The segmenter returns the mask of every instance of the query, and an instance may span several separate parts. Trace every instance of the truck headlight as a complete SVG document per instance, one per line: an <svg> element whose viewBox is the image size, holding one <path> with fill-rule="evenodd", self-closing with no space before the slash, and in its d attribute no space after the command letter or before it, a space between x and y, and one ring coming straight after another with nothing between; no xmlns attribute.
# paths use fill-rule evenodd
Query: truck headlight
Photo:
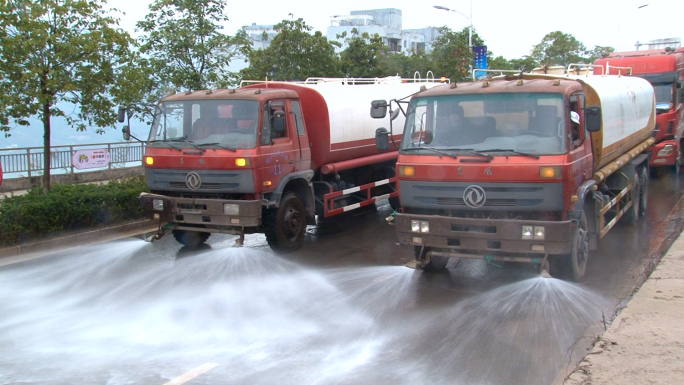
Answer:
<svg viewBox="0 0 684 385"><path fill-rule="evenodd" d="M665 145L662 149L658 151L657 156L669 156L674 152L674 148L673 145L668 145Z"/></svg>
<svg viewBox="0 0 684 385"><path fill-rule="evenodd" d="M533 226L522 226L522 239L533 239L533 230L534 232Z"/></svg>
<svg viewBox="0 0 684 385"><path fill-rule="evenodd" d="M533 236L535 240L544 240L545 236L545 228L542 226L535 226L534 229L534 236Z"/></svg>
<svg viewBox="0 0 684 385"><path fill-rule="evenodd" d="M239 215L239 205L237 204L224 203L223 208L224 214L229 215Z"/></svg>
<svg viewBox="0 0 684 385"><path fill-rule="evenodd" d="M428 233L429 231L429 221L411 220L411 231L414 232Z"/></svg>
<svg viewBox="0 0 684 385"><path fill-rule="evenodd" d="M152 204L153 202L153 210L158 211L163 211L164 207L164 201L160 199L153 199Z"/></svg>
<svg viewBox="0 0 684 385"><path fill-rule="evenodd" d="M420 230L420 221L418 220L411 220L411 231L414 232L419 232Z"/></svg>

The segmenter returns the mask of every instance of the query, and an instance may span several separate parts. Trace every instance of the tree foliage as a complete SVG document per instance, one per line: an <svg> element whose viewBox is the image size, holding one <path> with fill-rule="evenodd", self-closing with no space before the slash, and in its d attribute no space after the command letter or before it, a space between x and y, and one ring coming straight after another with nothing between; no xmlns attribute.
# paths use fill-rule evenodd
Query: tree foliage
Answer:
<svg viewBox="0 0 684 385"><path fill-rule="evenodd" d="M587 50L583 43L579 42L573 35L564 33L560 31L556 31L546 34L541 42L533 47L531 57L535 60L538 65L545 66L559 65L566 66L571 63L578 63L584 61L587 54Z"/></svg>
<svg viewBox="0 0 684 385"><path fill-rule="evenodd" d="M346 39L347 48L340 53L340 60L342 75L346 77L363 77L367 78L378 77L383 77L389 75L382 59L383 56L387 54L389 48L384 45L381 38L377 33L372 36L365 32L359 35L355 30L352 30L352 36Z"/></svg>
<svg viewBox="0 0 684 385"><path fill-rule="evenodd" d="M319 30L312 35L309 31L313 29L300 18L296 20L284 20L273 27L277 32L268 48L249 51L247 58L250 66L240 72L243 79L262 79L266 77L273 80L304 80L308 77L333 77L340 76L339 63L339 58L334 48L340 43L328 41Z"/></svg>
<svg viewBox="0 0 684 385"><path fill-rule="evenodd" d="M146 15L145 20L138 22L136 30L142 32L140 39L142 54L148 57L149 73L160 87L169 86L176 89L203 89L223 87L234 82L234 75L229 72L228 65L236 56L245 53L251 44L245 31L241 30L234 37L222 33L221 23L228 21L228 17L224 13L227 0L155 0L149 7L150 12Z"/></svg>
<svg viewBox="0 0 684 385"><path fill-rule="evenodd" d="M474 59L474 54L469 44L469 32L467 27L457 32L453 31L447 27L440 28L440 34L433 43L433 49L430 56L434 67L434 71L437 76L445 76L456 82L465 81L469 80L471 76L469 72ZM483 45L483 41L476 32L473 32L472 41L474 46Z"/></svg>
<svg viewBox="0 0 684 385"><path fill-rule="evenodd" d="M133 42L129 35L117 26L119 21L102 8L106 0L11 0L0 2L0 87L0 129L8 135L12 127L29 125L28 118L34 116L43 122L45 155L50 153L51 116L64 117L70 125L79 130L84 130L89 126L103 127L112 126L115 122L114 106L128 94L116 89L116 83L123 67L133 62L130 47ZM50 187L50 156L44 156L43 190L49 191ZM76 106L74 112L61 110L58 102L67 102Z"/></svg>

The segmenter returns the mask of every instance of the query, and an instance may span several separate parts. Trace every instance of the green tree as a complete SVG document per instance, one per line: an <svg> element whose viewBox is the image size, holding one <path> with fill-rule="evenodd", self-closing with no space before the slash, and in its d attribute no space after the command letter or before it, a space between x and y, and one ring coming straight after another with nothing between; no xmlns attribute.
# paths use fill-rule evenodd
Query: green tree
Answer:
<svg viewBox="0 0 684 385"><path fill-rule="evenodd" d="M463 28L460 32L455 32L447 27L441 27L440 34L435 40L433 44L433 49L430 55L435 68L434 71L437 76L444 76L450 78L452 82L467 81L471 79L470 67L474 59L474 54L468 44L469 34L468 27ZM483 41L476 32L473 32L472 40L473 46L478 46L483 45Z"/></svg>
<svg viewBox="0 0 684 385"><path fill-rule="evenodd" d="M596 60L600 58L608 56L608 55L616 50L612 47L596 46L592 50L588 51L588 56L586 60L586 63L592 63Z"/></svg>
<svg viewBox="0 0 684 385"><path fill-rule="evenodd" d="M540 43L534 46L530 56L535 60L538 65L545 66L559 65L566 66L571 63L578 63L584 61L588 53L584 44L578 41L573 35L564 33L560 31L556 31L550 33L545 36Z"/></svg>
<svg viewBox="0 0 684 385"><path fill-rule="evenodd" d="M429 56L423 52L411 52L408 56L400 53L388 52L380 58L384 63L381 65L385 68L388 75L398 75L404 78L413 78L417 71L420 78L426 78L428 75L428 71L433 70L433 66Z"/></svg>
<svg viewBox="0 0 684 385"><path fill-rule="evenodd" d="M322 35L320 31L316 31L313 35L308 32L313 29L300 18L296 20L284 20L273 27L277 32L267 49L251 50L248 54L247 59L249 63L249 67L242 70L240 74L243 79L261 79L268 77L272 80L304 80L309 77L333 77L340 76L339 64L339 57L335 51L335 46L340 47L339 43L329 41Z"/></svg>
<svg viewBox="0 0 684 385"><path fill-rule="evenodd" d="M154 76L156 85L167 86L177 89L193 90L224 87L234 82L234 75L228 69L229 64L236 56L247 52L251 44L245 31L241 30L234 36L223 34L221 23L228 21L228 17L224 13L227 0L155 0L149 7L150 12L146 15L145 20L137 23L136 30L142 32L140 39L141 53L149 58L150 74Z"/></svg>
<svg viewBox="0 0 684 385"><path fill-rule="evenodd" d="M116 83L123 67L133 62L130 47L133 42L128 33L117 27L119 21L102 8L105 0L0 0L0 128L7 136L12 127L29 125L28 118L34 116L42 121L44 134L43 190L50 191L50 169L51 117L57 116L64 117L70 125L81 131L90 126L105 127L114 125L116 117L114 113L115 106L127 93L116 89ZM59 102L68 102L75 106L75 112L65 111L60 107Z"/></svg>
<svg viewBox="0 0 684 385"><path fill-rule="evenodd" d="M347 48L340 53L340 61L342 74L346 77L363 77L367 78L378 77L383 77L388 75L387 68L382 64L385 64L381 57L388 53L389 48L384 45L381 37L377 34L371 36L366 32L360 35L354 28L351 37L346 39Z"/></svg>

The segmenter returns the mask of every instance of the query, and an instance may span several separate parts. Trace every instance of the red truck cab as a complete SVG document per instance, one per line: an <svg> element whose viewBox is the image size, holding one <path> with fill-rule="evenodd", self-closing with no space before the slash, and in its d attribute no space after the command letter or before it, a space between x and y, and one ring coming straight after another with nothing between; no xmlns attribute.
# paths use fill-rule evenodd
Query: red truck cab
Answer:
<svg viewBox="0 0 684 385"><path fill-rule="evenodd" d="M605 73L612 74L630 74L648 80L654 88L656 99L656 128L654 132L655 144L649 149L650 153L649 163L653 167L670 166L678 175L681 166L684 162L683 142L684 128L684 90L682 86L684 79L684 49L659 49L639 51L619 52L613 52L607 57L596 60L594 64L604 68L595 68L595 74Z"/></svg>

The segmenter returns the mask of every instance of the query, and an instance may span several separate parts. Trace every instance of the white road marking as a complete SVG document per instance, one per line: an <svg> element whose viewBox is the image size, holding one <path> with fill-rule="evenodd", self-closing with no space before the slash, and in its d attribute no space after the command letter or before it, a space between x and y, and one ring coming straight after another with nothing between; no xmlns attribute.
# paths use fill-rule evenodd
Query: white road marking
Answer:
<svg viewBox="0 0 684 385"><path fill-rule="evenodd" d="M185 383L219 366L218 364L211 363L207 363L193 369L179 377L175 378L168 382L163 385L180 385Z"/></svg>

